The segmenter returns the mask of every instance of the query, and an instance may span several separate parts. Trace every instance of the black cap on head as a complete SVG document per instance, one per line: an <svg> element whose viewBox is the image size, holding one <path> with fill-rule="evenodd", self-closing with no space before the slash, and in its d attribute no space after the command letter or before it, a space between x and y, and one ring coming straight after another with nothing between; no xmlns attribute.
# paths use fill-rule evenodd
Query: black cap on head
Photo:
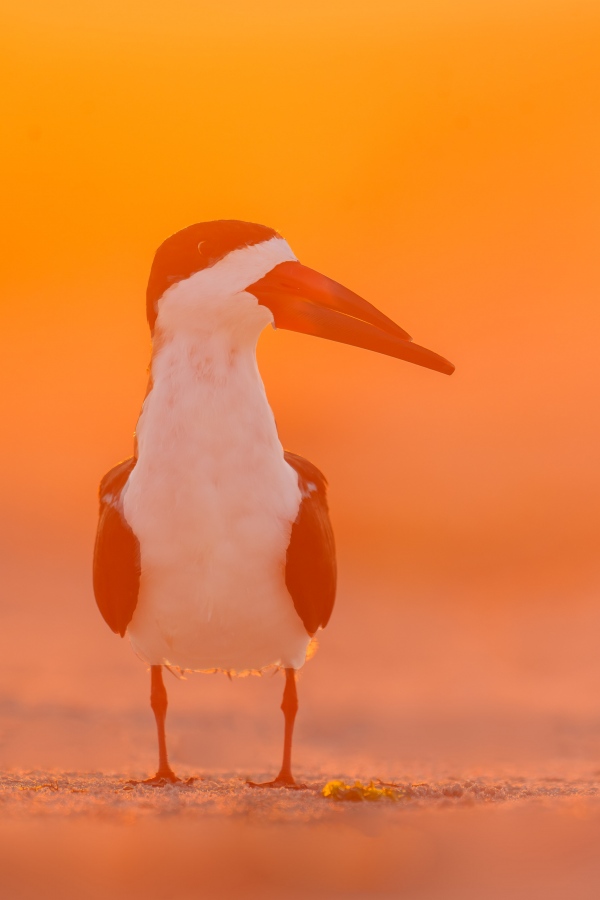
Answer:
<svg viewBox="0 0 600 900"><path fill-rule="evenodd" d="M221 220L191 225L166 239L157 249L151 269L147 290L147 318L152 331L156 322L158 301L168 287L190 276L196 272L213 265L232 251L263 242L279 235L274 229L262 225L233 220Z"/></svg>

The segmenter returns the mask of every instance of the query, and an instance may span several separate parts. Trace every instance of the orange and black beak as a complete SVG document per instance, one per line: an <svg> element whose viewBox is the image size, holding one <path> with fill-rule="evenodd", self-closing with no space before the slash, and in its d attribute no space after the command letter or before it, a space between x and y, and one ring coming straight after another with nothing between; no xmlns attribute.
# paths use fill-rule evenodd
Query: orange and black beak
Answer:
<svg viewBox="0 0 600 900"><path fill-rule="evenodd" d="M296 261L280 263L264 277L246 289L273 313L275 327L290 330L360 347L400 359L450 375L455 367L444 358L412 342L410 335L372 305L345 287Z"/></svg>

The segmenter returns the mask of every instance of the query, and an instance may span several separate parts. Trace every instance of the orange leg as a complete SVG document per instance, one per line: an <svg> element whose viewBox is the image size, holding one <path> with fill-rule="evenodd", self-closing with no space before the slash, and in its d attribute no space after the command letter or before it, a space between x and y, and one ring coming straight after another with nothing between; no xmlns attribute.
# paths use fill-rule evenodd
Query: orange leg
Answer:
<svg viewBox="0 0 600 900"><path fill-rule="evenodd" d="M292 739L295 720L298 708L298 702L296 685L295 670L291 668L285 668L285 675L286 679L281 708L284 714L285 724L283 758L281 769L277 777L273 781L265 783L247 782L251 787L288 787L294 789L301 789L305 786L296 783L291 770Z"/></svg>
<svg viewBox="0 0 600 900"><path fill-rule="evenodd" d="M180 780L171 769L169 765L166 745L165 724L168 702L166 689L163 682L162 673L162 666L154 664L151 668L151 707L155 715L158 737L159 760L158 771L154 777L148 779L143 783L156 784L173 783Z"/></svg>
<svg viewBox="0 0 600 900"><path fill-rule="evenodd" d="M275 781L284 784L294 785L295 783L291 769L292 742L294 725L298 707L298 703L295 674L294 669L285 669L286 680L281 707L285 719L284 740L283 759L281 769Z"/></svg>

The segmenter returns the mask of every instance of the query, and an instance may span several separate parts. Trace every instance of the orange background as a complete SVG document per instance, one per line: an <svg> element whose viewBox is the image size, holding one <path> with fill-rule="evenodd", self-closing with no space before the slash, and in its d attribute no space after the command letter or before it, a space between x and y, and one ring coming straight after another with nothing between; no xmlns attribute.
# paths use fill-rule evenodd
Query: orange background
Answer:
<svg viewBox="0 0 600 900"><path fill-rule="evenodd" d="M287 238L300 260L349 286L458 367L451 378L351 348L270 330L260 339L259 362L285 446L314 460L327 475L341 563L338 608L313 667L331 666L356 699L371 674L371 695L392 696L388 678L395 672L401 704L424 687L403 681L426 669L431 699L462 671L465 647L479 646L458 692L469 701L494 660L501 661L486 695L514 676L516 698L537 678L534 702L599 704L588 675L598 676L592 630L567 631L572 616L596 615L600 494L598 389L600 84L599 9L594 2L342 2L93 2L13 3L1 30L3 196L1 278L2 443L0 473L3 586L2 693L36 703L51 695L89 704L112 672L124 675L110 702L119 705L129 679L137 679L127 702L143 707L147 690L143 668L103 623L93 605L90 570L99 477L132 449L132 434L145 387L150 342L144 317L145 285L154 250L168 234L195 221L236 217L274 226ZM328 682L329 697L342 697L340 683ZM573 641L567 665L559 662L567 640ZM459 653L447 646L468 633Z"/></svg>

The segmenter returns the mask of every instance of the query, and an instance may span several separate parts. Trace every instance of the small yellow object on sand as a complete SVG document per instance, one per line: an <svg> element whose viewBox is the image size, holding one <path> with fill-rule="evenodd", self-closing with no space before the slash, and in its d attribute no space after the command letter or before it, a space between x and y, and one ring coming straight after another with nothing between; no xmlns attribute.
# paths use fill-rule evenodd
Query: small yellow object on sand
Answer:
<svg viewBox="0 0 600 900"><path fill-rule="evenodd" d="M402 792L388 787L378 787L371 781L368 785L364 785L359 781L355 781L354 785L345 784L342 780L331 780L326 783L322 790L322 795L327 798L337 801L359 802L366 801L378 801L384 799L395 801L402 796Z"/></svg>

